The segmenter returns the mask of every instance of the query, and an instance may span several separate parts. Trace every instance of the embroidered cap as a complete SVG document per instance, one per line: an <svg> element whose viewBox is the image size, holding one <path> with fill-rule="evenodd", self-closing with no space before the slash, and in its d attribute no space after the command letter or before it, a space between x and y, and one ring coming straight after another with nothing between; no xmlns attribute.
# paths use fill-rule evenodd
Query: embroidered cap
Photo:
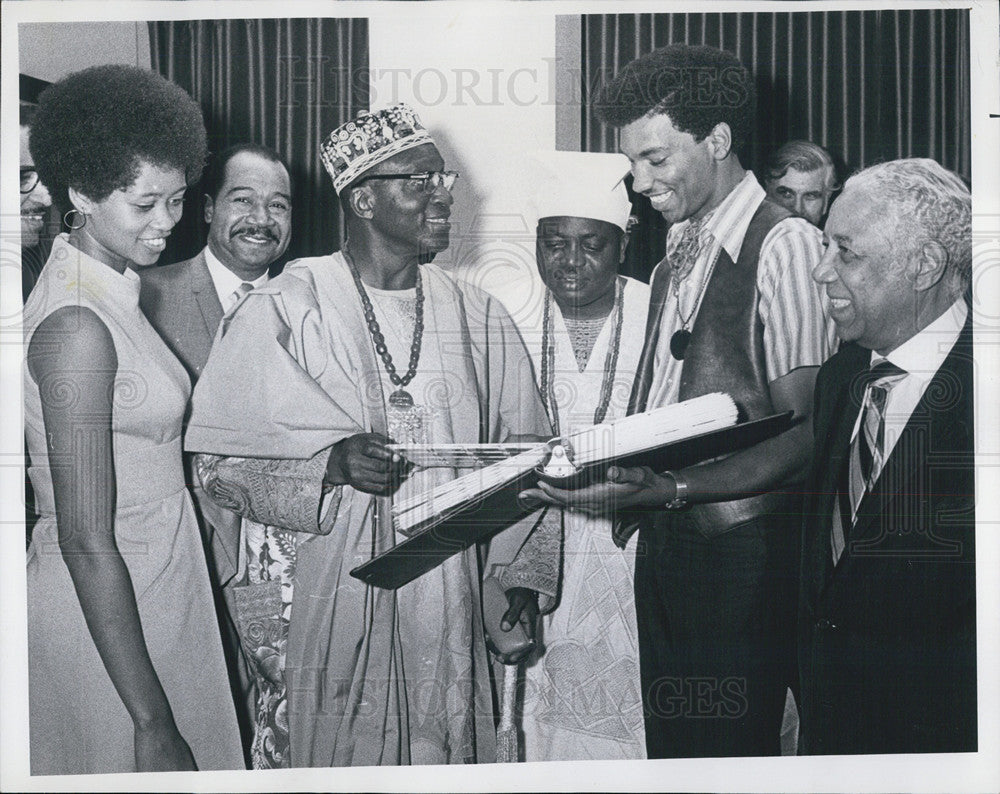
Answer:
<svg viewBox="0 0 1000 794"><path fill-rule="evenodd" d="M381 162L401 152L433 141L427 130L423 127L413 109L403 102L378 111L361 111L355 120L348 122L333 130L320 147L320 156L333 181L334 187L338 194L364 172Z"/></svg>
<svg viewBox="0 0 1000 794"><path fill-rule="evenodd" d="M535 221L541 218L559 216L590 218L605 221L626 230L631 206L623 180L630 170L629 160L623 154L549 151L539 151L527 158L527 172L532 188L532 207Z"/></svg>

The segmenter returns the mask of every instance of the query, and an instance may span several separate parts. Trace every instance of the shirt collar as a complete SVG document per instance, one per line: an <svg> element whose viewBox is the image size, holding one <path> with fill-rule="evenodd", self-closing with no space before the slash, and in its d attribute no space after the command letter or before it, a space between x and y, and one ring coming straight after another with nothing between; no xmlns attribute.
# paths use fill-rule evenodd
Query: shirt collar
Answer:
<svg viewBox="0 0 1000 794"><path fill-rule="evenodd" d="M964 298L959 298L938 318L884 357L872 351L872 361L884 358L909 373L921 373L931 377L939 369L960 335L968 315L968 308Z"/></svg>
<svg viewBox="0 0 1000 794"><path fill-rule="evenodd" d="M238 289L243 282L241 278L226 267L212 252L207 244L204 250L205 261L221 304L225 306L227 301L234 291ZM268 282L268 272L266 271L255 280L250 282L256 289Z"/></svg>
<svg viewBox="0 0 1000 794"><path fill-rule="evenodd" d="M704 225L701 235L708 235L722 246L730 258L735 262L738 257L746 231L757 207L765 199L765 192L749 169L742 180L730 192L717 207L710 211L704 220ZM680 233L692 220L688 219L673 226L670 231L671 238Z"/></svg>

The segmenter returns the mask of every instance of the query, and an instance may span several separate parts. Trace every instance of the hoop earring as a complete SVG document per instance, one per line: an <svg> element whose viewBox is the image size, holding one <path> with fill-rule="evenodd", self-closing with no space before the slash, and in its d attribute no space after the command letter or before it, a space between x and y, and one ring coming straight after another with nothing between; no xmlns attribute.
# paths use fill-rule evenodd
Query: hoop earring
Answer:
<svg viewBox="0 0 1000 794"><path fill-rule="evenodd" d="M87 217L85 214L74 208L66 212L63 217L63 222L71 231L75 231L81 229L86 225ZM70 220L70 217L74 214L79 215L82 221L79 225L73 225Z"/></svg>

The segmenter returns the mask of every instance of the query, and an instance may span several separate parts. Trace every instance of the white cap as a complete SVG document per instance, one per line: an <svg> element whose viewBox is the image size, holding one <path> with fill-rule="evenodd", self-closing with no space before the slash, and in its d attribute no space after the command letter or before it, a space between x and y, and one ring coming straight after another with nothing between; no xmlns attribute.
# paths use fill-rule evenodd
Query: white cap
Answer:
<svg viewBox="0 0 1000 794"><path fill-rule="evenodd" d="M630 168L628 159L621 154L547 151L536 151L526 158L527 179L533 187L531 203L535 221L545 217L564 216L588 218L606 221L626 231L631 206L623 180Z"/></svg>

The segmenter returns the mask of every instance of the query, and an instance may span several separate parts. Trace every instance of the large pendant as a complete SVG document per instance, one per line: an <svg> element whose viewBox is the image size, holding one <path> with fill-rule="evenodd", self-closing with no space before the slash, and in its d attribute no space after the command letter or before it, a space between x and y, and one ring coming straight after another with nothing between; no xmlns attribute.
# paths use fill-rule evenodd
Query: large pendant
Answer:
<svg viewBox="0 0 1000 794"><path fill-rule="evenodd" d="M389 436L398 443L412 443L425 444L433 442L432 429L435 414L434 410L424 406L414 404L412 396L407 392L401 389L389 395L386 417Z"/></svg>
<svg viewBox="0 0 1000 794"><path fill-rule="evenodd" d="M675 332L670 339L670 351L672 356L677 360L683 360L690 342L691 336L691 332L685 329L682 329Z"/></svg>
<svg viewBox="0 0 1000 794"><path fill-rule="evenodd" d="M406 391L402 389L398 389L398 390L389 395L388 401L391 406L402 408L407 408L415 406L412 396Z"/></svg>

